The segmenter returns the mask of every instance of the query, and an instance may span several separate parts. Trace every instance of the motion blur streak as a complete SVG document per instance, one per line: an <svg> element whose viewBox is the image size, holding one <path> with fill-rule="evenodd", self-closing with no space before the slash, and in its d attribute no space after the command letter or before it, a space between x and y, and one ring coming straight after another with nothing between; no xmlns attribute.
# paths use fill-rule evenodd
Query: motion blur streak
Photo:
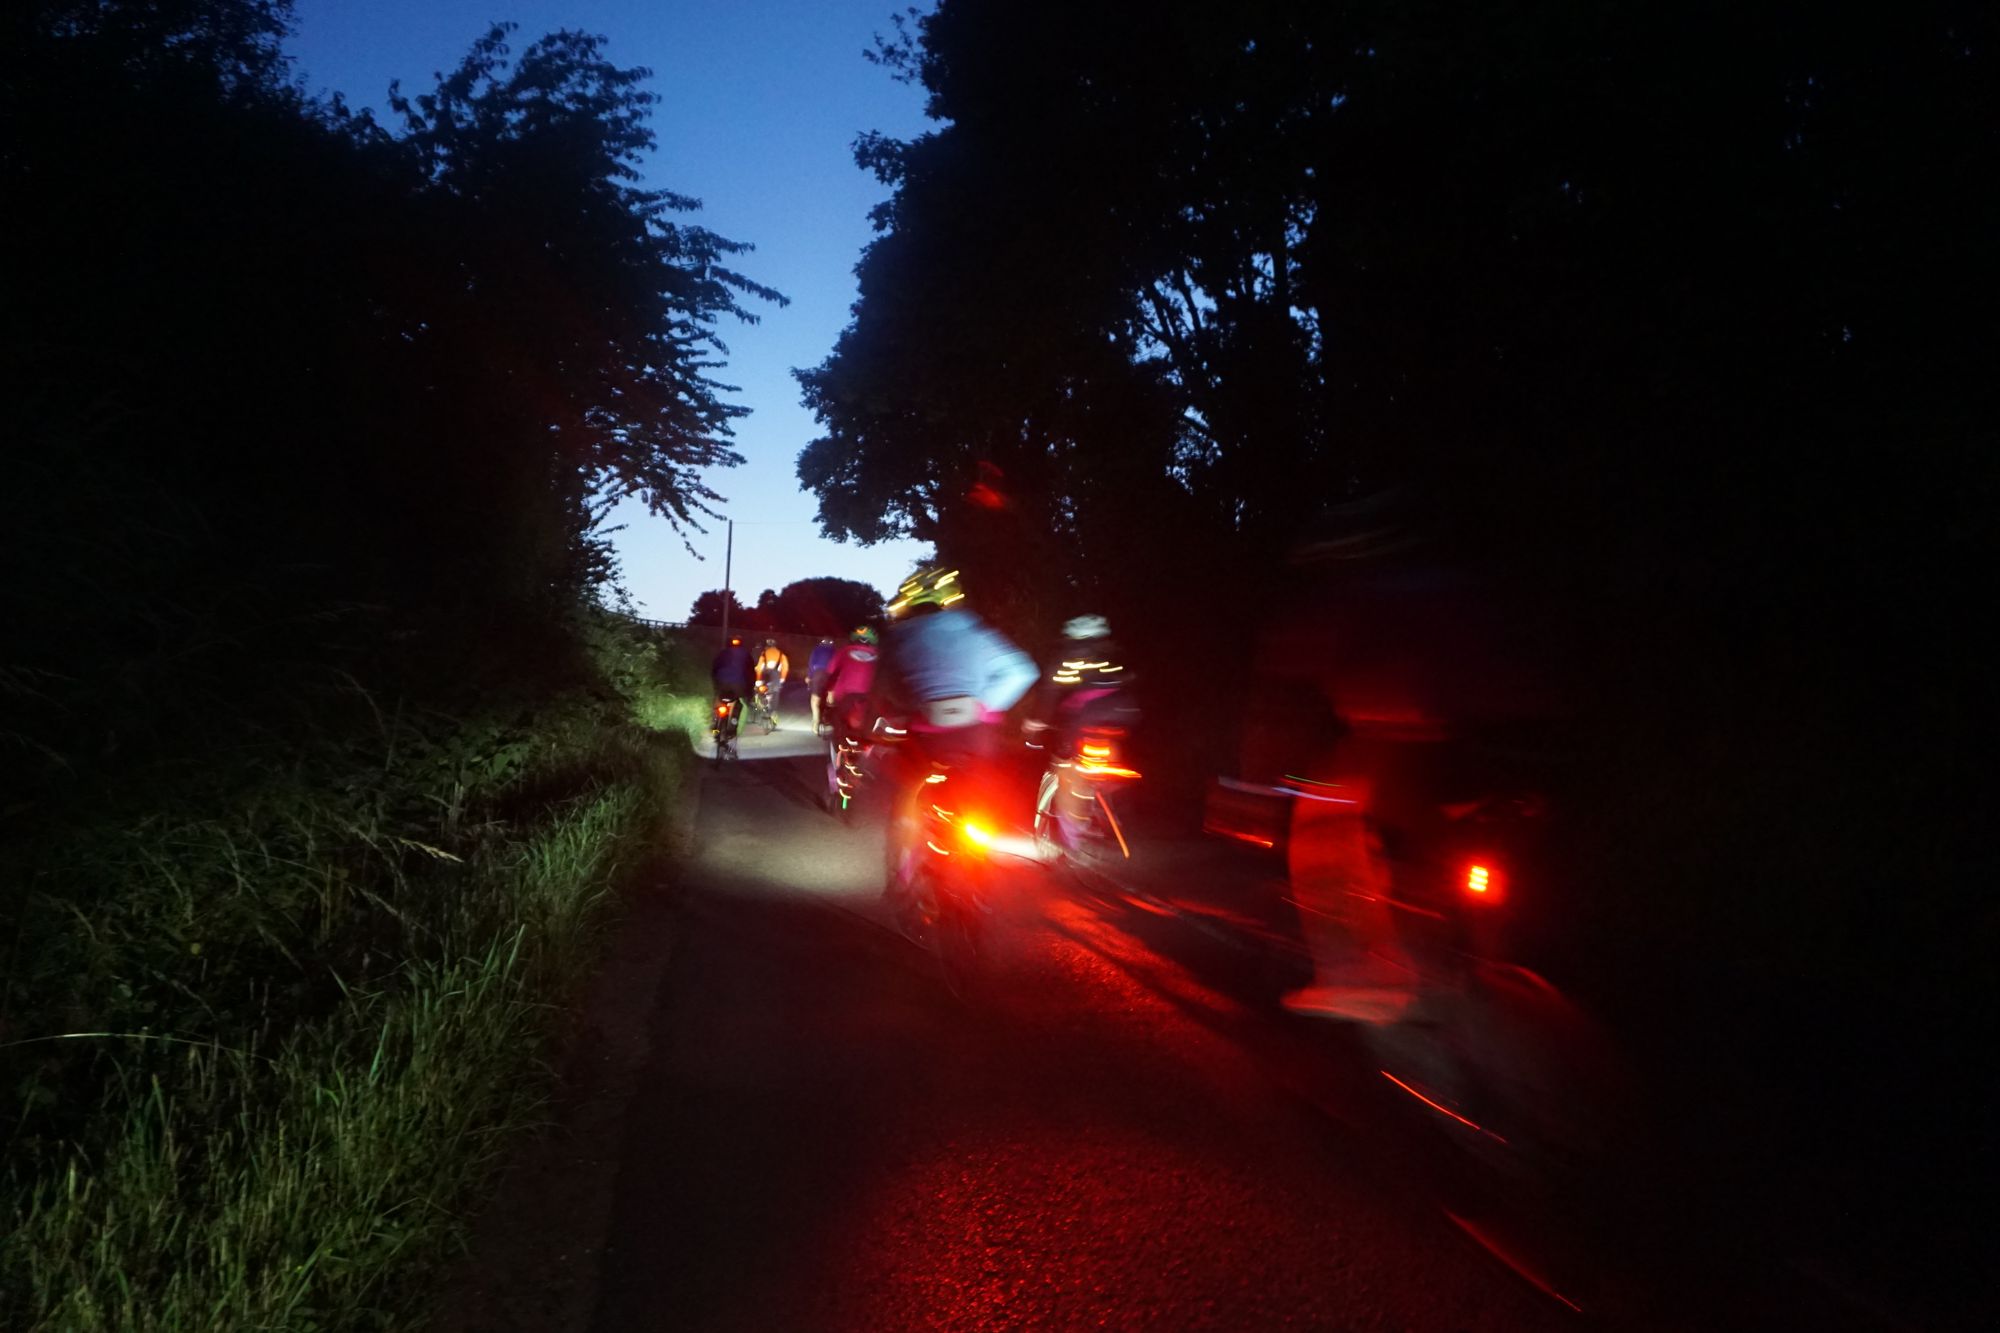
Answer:
<svg viewBox="0 0 2000 1333"><path fill-rule="evenodd" d="M1385 1070L1377 1070L1382 1076L1415 1098L1450 1118L1476 1131L1504 1144L1506 1139L1442 1105Z"/></svg>
<svg viewBox="0 0 2000 1333"><path fill-rule="evenodd" d="M1583 1308L1556 1289L1538 1272L1519 1257L1501 1245L1490 1235L1474 1224L1448 1210L1444 1210L1446 1217L1491 1254L1540 1291L1578 1314L1583 1314Z"/></svg>
<svg viewBox="0 0 2000 1333"><path fill-rule="evenodd" d="M1108 825L1112 830L1118 841L1122 855L1130 860L1131 852L1121 827L1101 793L1097 793L1095 799L1103 811Z"/></svg>

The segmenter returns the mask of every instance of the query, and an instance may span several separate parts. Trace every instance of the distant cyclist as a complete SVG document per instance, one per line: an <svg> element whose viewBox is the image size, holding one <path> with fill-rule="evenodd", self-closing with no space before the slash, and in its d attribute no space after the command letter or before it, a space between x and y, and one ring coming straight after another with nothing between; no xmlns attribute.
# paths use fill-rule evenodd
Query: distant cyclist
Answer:
<svg viewBox="0 0 2000 1333"><path fill-rule="evenodd" d="M754 673L752 653L739 636L732 636L712 661L711 676L717 698L737 704L749 693Z"/></svg>
<svg viewBox="0 0 2000 1333"><path fill-rule="evenodd" d="M836 647L831 637L820 639L811 652L808 663L809 698L813 727L817 734L822 724L823 703L827 685L827 674L836 653Z"/></svg>
<svg viewBox="0 0 2000 1333"><path fill-rule="evenodd" d="M777 712L784 684L789 675L789 660L773 638L767 638L755 661L756 681L764 690L771 717L771 727L777 726Z"/></svg>

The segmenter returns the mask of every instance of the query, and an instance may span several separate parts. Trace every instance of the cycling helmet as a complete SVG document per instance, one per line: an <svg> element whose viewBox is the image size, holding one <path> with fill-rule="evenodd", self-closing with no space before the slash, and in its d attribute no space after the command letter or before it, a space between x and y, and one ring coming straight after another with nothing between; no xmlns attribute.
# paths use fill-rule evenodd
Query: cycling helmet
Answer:
<svg viewBox="0 0 2000 1333"><path fill-rule="evenodd" d="M858 644L872 645L878 642L878 636L875 630L871 627L864 625L854 629L849 636L849 641Z"/></svg>
<svg viewBox="0 0 2000 1333"><path fill-rule="evenodd" d="M899 588L897 596L888 609L891 617L902 617L918 607L928 606L943 608L962 600L964 594L958 582L958 570L932 569L921 570L906 580Z"/></svg>
<svg viewBox="0 0 2000 1333"><path fill-rule="evenodd" d="M1111 633L1107 618L1094 614L1087 614L1070 619L1063 627L1063 635L1065 639L1076 640L1087 640L1107 637Z"/></svg>

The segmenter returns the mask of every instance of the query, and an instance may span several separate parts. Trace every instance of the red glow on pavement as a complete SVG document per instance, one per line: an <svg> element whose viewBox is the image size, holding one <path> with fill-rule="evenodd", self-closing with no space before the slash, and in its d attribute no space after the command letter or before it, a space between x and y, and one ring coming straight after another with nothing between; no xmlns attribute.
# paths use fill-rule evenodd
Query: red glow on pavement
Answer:
<svg viewBox="0 0 2000 1333"><path fill-rule="evenodd" d="M1476 1131L1504 1144L1506 1140L1467 1118L1447 1108L1385 1070L1377 1070L1382 1076L1420 1101L1448 1117Z"/></svg>
<svg viewBox="0 0 2000 1333"><path fill-rule="evenodd" d="M1582 1307L1559 1291L1535 1269L1478 1226L1448 1210L1444 1210L1447 1218L1496 1258L1536 1288L1576 1313L1583 1313Z"/></svg>

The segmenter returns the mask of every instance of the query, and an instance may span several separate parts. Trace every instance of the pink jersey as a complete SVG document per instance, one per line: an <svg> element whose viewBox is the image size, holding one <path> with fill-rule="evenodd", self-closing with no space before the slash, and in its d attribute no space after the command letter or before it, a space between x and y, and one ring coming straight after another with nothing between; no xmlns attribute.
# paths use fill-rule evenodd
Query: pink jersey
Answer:
<svg viewBox="0 0 2000 1333"><path fill-rule="evenodd" d="M828 695L836 699L867 694L871 688L881 650L875 645L860 643L848 643L836 652L828 669L826 688Z"/></svg>

